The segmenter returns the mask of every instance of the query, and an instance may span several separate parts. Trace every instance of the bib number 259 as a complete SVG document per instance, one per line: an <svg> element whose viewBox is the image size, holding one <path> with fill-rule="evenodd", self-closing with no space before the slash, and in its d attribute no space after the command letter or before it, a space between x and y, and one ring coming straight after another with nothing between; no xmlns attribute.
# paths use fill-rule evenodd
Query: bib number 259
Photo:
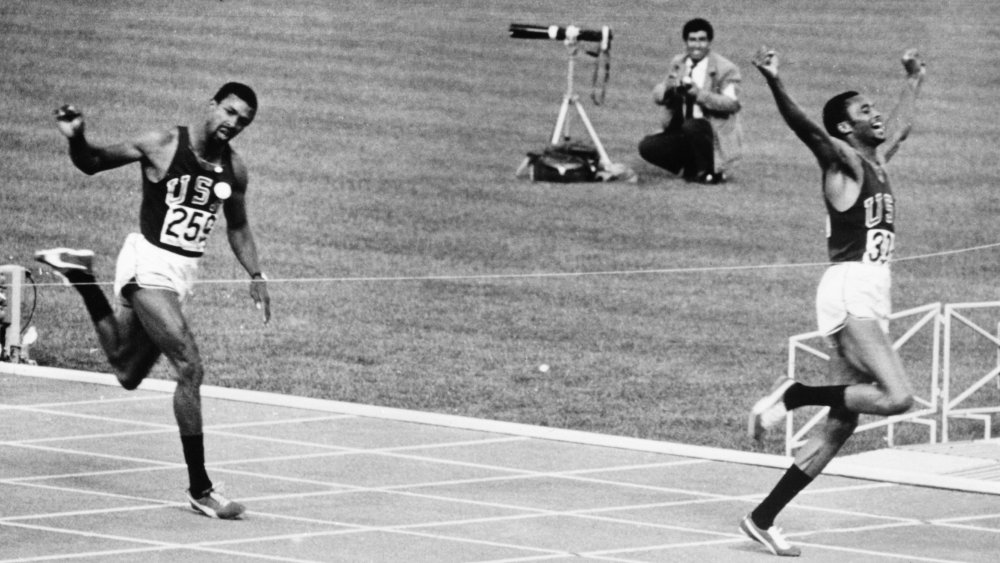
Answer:
<svg viewBox="0 0 1000 563"><path fill-rule="evenodd" d="M216 215L204 210L200 210L178 205L170 207L165 218L160 236L160 242L172 246L188 251L197 252L203 252L209 235L216 221Z"/></svg>

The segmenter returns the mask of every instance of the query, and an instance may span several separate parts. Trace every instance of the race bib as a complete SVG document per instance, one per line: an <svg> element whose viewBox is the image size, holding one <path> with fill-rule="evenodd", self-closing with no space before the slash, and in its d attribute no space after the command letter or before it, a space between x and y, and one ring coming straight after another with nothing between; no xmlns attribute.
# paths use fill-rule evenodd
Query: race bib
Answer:
<svg viewBox="0 0 1000 563"><path fill-rule="evenodd" d="M867 231L867 240L865 253L862 262L882 264L887 263L892 257L894 249L894 242L895 234L891 231L880 229L871 229Z"/></svg>
<svg viewBox="0 0 1000 563"><path fill-rule="evenodd" d="M217 220L216 213L202 209L197 209L178 204L169 206L164 220L159 239L160 243L190 252L203 253L206 246L208 237Z"/></svg>

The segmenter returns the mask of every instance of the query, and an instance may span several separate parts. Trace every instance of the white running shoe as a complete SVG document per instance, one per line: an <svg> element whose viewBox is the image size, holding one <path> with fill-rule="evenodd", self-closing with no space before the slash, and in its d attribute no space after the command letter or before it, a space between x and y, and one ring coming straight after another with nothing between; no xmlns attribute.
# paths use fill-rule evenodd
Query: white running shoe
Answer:
<svg viewBox="0 0 1000 563"><path fill-rule="evenodd" d="M779 378L768 395L758 401L752 408L749 416L748 433L753 440L760 440L766 431L775 426L786 417L788 411L784 404L784 394L796 381L784 376Z"/></svg>
<svg viewBox="0 0 1000 563"><path fill-rule="evenodd" d="M34 256L35 260L51 267L59 274L68 285L69 283L65 276L65 274L71 271L77 271L92 275L93 271L92 269L94 252L90 250L80 249L80 250L65 248L55 248L37 251Z"/></svg>
<svg viewBox="0 0 1000 563"><path fill-rule="evenodd" d="M187 497L192 508L201 513L212 518L225 519L234 519L239 517L244 513L245 508L242 504L228 499L222 495L221 484L208 490L199 498L194 498L190 490L187 490Z"/></svg>
<svg viewBox="0 0 1000 563"><path fill-rule="evenodd" d="M766 530L759 528L752 520L749 513L742 520L739 527L742 532L751 539L763 544L771 553L778 556L793 557L798 557L801 553L801 549L788 543L784 537L781 529L773 526Z"/></svg>

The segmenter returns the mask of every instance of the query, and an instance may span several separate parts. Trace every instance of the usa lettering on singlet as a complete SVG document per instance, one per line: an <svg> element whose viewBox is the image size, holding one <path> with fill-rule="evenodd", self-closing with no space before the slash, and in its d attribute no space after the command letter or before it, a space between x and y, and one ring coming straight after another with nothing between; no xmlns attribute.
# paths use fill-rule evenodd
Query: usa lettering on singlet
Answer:
<svg viewBox="0 0 1000 563"><path fill-rule="evenodd" d="M187 127L178 127L178 144L175 154L164 178L158 182L150 182L143 173L143 196L140 208L140 228L143 235L148 241L156 246L184 256L199 257L204 253L209 235L214 227L222 201L216 196L214 186L222 181L235 186L229 149L224 151L219 173L216 168L208 169L198 161L191 146Z"/></svg>
<svg viewBox="0 0 1000 563"><path fill-rule="evenodd" d="M884 173L873 164L862 158L864 175L859 196L853 206L843 212L837 211L826 199L828 256L831 262L846 262L853 261L883 264L888 262L892 257L895 245L895 235L894 224L896 216L895 201L887 178Z"/></svg>

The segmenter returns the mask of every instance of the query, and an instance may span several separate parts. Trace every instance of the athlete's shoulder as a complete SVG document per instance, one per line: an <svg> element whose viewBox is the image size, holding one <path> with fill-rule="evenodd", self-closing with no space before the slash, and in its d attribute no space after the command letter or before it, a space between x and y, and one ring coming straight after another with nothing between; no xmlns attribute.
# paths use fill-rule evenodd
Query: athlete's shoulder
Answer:
<svg viewBox="0 0 1000 563"><path fill-rule="evenodd" d="M234 188L242 191L246 189L248 178L248 173L246 165L240 154L230 145L229 150L229 156L234 176L236 180L237 184Z"/></svg>
<svg viewBox="0 0 1000 563"><path fill-rule="evenodd" d="M838 156L833 165L839 167L848 167L855 171L860 171L862 167L863 158L859 150L846 141L840 138L830 136L831 141Z"/></svg>
<svg viewBox="0 0 1000 563"><path fill-rule="evenodd" d="M173 128L152 130L142 134L136 138L135 143L145 154L158 154L167 151L171 151L176 148L179 137L179 130L175 127Z"/></svg>

